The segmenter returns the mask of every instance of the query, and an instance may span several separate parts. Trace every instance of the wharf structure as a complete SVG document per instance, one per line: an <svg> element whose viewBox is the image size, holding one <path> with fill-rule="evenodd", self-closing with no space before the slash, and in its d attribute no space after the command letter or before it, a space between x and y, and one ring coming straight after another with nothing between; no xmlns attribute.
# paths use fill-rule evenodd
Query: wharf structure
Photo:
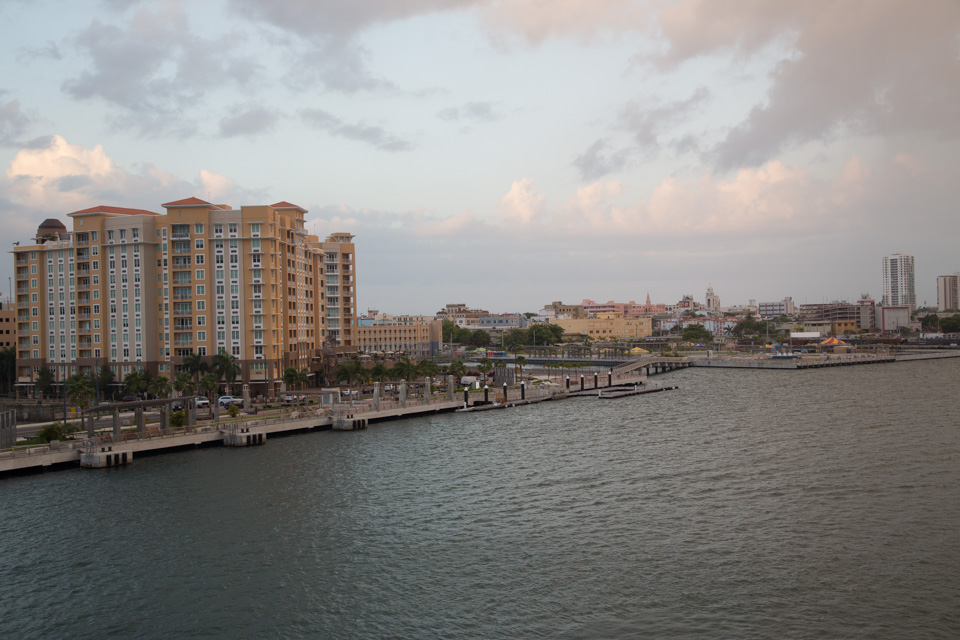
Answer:
<svg viewBox="0 0 960 640"><path fill-rule="evenodd" d="M53 218L40 225L33 245L15 246L17 363L16 383L20 391L30 393L41 367L50 367L58 385L74 374L90 374L106 365L118 380L137 368L172 379L190 355L209 359L224 350L240 365L239 379L259 395L276 396L286 367L318 371L325 347L352 352L356 347L356 260L352 234L336 233L323 240L306 232L303 208L285 201L271 205L233 207L191 198L161 204L166 213L101 205L67 214L74 226L72 231Z"/></svg>

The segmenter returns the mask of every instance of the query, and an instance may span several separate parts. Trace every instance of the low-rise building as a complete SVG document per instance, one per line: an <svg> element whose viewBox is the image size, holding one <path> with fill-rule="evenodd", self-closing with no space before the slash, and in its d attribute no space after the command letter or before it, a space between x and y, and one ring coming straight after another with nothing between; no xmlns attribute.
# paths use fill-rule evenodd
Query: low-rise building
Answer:
<svg viewBox="0 0 960 640"><path fill-rule="evenodd" d="M758 306L758 315L765 318L768 317L793 316L796 311L795 305L791 297L788 296L777 302L760 302Z"/></svg>
<svg viewBox="0 0 960 640"><path fill-rule="evenodd" d="M428 322L413 321L402 323L388 321L382 324L362 325L356 328L359 348L362 353L385 356L399 354L405 354L414 359L434 356L442 347L442 321L432 320Z"/></svg>
<svg viewBox="0 0 960 640"><path fill-rule="evenodd" d="M0 348L16 347L17 341L17 312L16 305L9 301L4 302L0 302Z"/></svg>
<svg viewBox="0 0 960 640"><path fill-rule="evenodd" d="M604 318L562 319L550 322L562 327L566 333L583 335L595 340L607 340L648 337L652 335L652 318L648 317L634 318L608 317Z"/></svg>

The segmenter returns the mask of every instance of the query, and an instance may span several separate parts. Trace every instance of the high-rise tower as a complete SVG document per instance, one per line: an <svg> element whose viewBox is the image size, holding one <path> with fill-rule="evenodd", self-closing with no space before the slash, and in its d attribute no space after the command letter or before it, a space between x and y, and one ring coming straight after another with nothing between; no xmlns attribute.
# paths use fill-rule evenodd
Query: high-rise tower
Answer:
<svg viewBox="0 0 960 640"><path fill-rule="evenodd" d="M898 252L892 255L883 257L883 296L882 301L884 306L908 306L912 308L916 307L914 260L913 256Z"/></svg>

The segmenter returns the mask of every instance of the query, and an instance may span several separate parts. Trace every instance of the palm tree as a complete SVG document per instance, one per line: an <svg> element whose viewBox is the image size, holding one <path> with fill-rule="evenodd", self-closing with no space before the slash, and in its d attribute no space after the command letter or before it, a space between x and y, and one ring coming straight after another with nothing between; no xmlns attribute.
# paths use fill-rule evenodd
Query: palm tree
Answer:
<svg viewBox="0 0 960 640"><path fill-rule="evenodd" d="M458 382L460 378L466 374L466 367L461 360L457 360L451 364L448 368L448 374L454 376Z"/></svg>
<svg viewBox="0 0 960 640"><path fill-rule="evenodd" d="M54 374L52 370L44 364L38 370L35 381L35 389L40 395L41 400L45 394L49 393L54 381Z"/></svg>
<svg viewBox="0 0 960 640"><path fill-rule="evenodd" d="M149 381L148 388L150 394L158 398L170 396L169 395L171 391L171 386L168 380L165 376L159 376Z"/></svg>
<svg viewBox="0 0 960 640"><path fill-rule="evenodd" d="M226 384L228 395L230 392L232 384L240 373L240 365L236 362L236 358L230 354L224 349L220 349L217 355L213 356L212 368L218 379L223 379Z"/></svg>
<svg viewBox="0 0 960 640"><path fill-rule="evenodd" d="M525 364L526 366L527 361L525 357L521 355L519 355L514 358L515 365L519 370L519 374L518 383L522 381L523 375L523 368Z"/></svg>
<svg viewBox="0 0 960 640"><path fill-rule="evenodd" d="M183 369L190 373L197 380L197 386L199 387L200 374L208 371L209 367L203 356L202 356L197 353L192 353L183 358Z"/></svg>
<svg viewBox="0 0 960 640"><path fill-rule="evenodd" d="M478 369L483 373L484 385L487 381L487 373L494 367L492 362L489 358L485 357L480 359Z"/></svg>
<svg viewBox="0 0 960 640"><path fill-rule="evenodd" d="M76 374L69 377L66 382L66 394L72 404L85 408L93 394L93 389L87 376L80 374Z"/></svg>
<svg viewBox="0 0 960 640"><path fill-rule="evenodd" d="M186 395L190 389L190 388L194 386L193 381L193 377L191 373L186 371L181 371L175 378L172 385L175 390L181 394Z"/></svg>
<svg viewBox="0 0 960 640"><path fill-rule="evenodd" d="M433 360L420 360L416 368L416 372L418 376L435 378L439 372L439 368Z"/></svg>
<svg viewBox="0 0 960 640"><path fill-rule="evenodd" d="M409 357L403 356L400 360L393 364L389 372L392 379L396 381L410 379L415 376L415 370L416 366L410 361Z"/></svg>
<svg viewBox="0 0 960 640"><path fill-rule="evenodd" d="M129 395L138 396L147 389L148 382L142 369L137 369L127 374L123 380L123 385Z"/></svg>
<svg viewBox="0 0 960 640"><path fill-rule="evenodd" d="M377 362L369 371L369 375L372 380L379 382L383 382L387 378L388 374L388 370L382 362Z"/></svg>
<svg viewBox="0 0 960 640"><path fill-rule="evenodd" d="M208 399L215 393L219 386L219 379L212 373L206 373L199 381L199 386L205 393ZM211 405L211 413L212 411L212 403Z"/></svg>
<svg viewBox="0 0 960 640"><path fill-rule="evenodd" d="M114 393L114 389L112 388L115 382L115 376L113 371L109 365L102 365L96 375L95 385L99 391L102 397L113 397Z"/></svg>

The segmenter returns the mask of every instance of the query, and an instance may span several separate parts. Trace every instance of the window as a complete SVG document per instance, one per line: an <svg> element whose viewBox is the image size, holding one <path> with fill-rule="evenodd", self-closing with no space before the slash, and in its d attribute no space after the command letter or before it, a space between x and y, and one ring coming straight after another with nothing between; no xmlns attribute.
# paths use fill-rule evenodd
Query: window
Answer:
<svg viewBox="0 0 960 640"><path fill-rule="evenodd" d="M194 233L198 235L199 235L204 233L204 224L202 223L194 223Z"/></svg>
<svg viewBox="0 0 960 640"><path fill-rule="evenodd" d="M195 249L198 250L203 250L204 248L204 239L200 238L196 238L198 239L195 239Z"/></svg>
<svg viewBox="0 0 960 640"><path fill-rule="evenodd" d="M195 257L195 264L200 265L205 264L205 255L203 254L197 254Z"/></svg>
<svg viewBox="0 0 960 640"><path fill-rule="evenodd" d="M223 232L223 225L221 224L214 224L214 235L219 236L221 236Z"/></svg>
<svg viewBox="0 0 960 640"><path fill-rule="evenodd" d="M230 234L232 235L236 235L238 231L238 224L236 223L229 223L229 225L228 229Z"/></svg>
<svg viewBox="0 0 960 640"><path fill-rule="evenodd" d="M200 296L205 295L205 285L197 285L196 288L196 295Z"/></svg>
<svg viewBox="0 0 960 640"><path fill-rule="evenodd" d="M195 276L196 280L200 281L205 279L205 270L203 269L199 269L195 270Z"/></svg>

